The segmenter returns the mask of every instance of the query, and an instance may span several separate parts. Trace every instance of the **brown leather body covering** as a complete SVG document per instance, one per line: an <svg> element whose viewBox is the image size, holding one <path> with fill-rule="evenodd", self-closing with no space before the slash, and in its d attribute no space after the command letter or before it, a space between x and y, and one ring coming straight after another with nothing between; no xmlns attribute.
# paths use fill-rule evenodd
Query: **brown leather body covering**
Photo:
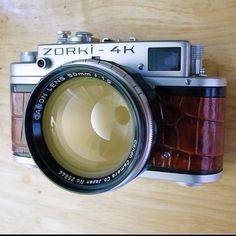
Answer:
<svg viewBox="0 0 236 236"><path fill-rule="evenodd" d="M163 113L163 121L160 139L158 143L153 149L152 156L150 161L151 169L180 172L181 173L185 172L189 173L204 174L216 173L222 171L223 165L224 141L224 117L225 99L221 97L216 98L212 97L198 97L166 96L160 96L159 98Z"/></svg>
<svg viewBox="0 0 236 236"><path fill-rule="evenodd" d="M163 111L164 118L159 142L154 147L152 151L152 155L149 162L150 169L168 171L204 174L216 173L222 170L223 163L224 141L224 98L180 97L182 96L161 96L160 101ZM12 105L12 146L14 155L29 155L29 151L26 144L24 133L23 120L27 102L31 93L11 93Z"/></svg>
<svg viewBox="0 0 236 236"><path fill-rule="evenodd" d="M28 150L25 138L24 131L24 114L29 97L31 93L11 93L11 101L12 109L11 108L12 115L12 146L13 154L16 155L24 156L29 155L29 150Z"/></svg>

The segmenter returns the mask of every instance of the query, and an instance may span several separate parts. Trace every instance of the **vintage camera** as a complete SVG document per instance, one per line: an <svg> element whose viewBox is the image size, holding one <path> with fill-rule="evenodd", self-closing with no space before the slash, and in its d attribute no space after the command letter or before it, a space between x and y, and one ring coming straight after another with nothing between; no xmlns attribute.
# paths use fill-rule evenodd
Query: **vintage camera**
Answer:
<svg viewBox="0 0 236 236"><path fill-rule="evenodd" d="M35 163L49 179L65 189L83 193L98 193L116 189L138 176L175 181L192 186L216 181L221 175L223 164L224 138L224 116L226 85L226 79L206 76L202 67L203 47L199 45L192 45L187 41L137 41L133 36L126 41L105 38L100 41L87 32L78 32L72 37L68 31L60 31L57 43L51 44L40 44L37 52L22 52L20 62L11 63L12 142L13 146L13 157L21 163L30 164Z"/></svg>

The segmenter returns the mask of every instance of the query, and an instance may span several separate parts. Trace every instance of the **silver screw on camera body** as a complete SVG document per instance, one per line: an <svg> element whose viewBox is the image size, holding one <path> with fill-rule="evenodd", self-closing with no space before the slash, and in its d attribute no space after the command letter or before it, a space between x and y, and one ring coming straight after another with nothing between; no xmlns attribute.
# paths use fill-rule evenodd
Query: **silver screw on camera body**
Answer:
<svg viewBox="0 0 236 236"><path fill-rule="evenodd" d="M190 85L191 83L191 79L186 79L185 82L186 85Z"/></svg>
<svg viewBox="0 0 236 236"><path fill-rule="evenodd" d="M164 152L160 155L164 158L167 159L169 159L171 156L170 152L166 152L168 151Z"/></svg>
<svg viewBox="0 0 236 236"><path fill-rule="evenodd" d="M140 63L138 66L139 71L140 70L143 70L144 68L144 64Z"/></svg>

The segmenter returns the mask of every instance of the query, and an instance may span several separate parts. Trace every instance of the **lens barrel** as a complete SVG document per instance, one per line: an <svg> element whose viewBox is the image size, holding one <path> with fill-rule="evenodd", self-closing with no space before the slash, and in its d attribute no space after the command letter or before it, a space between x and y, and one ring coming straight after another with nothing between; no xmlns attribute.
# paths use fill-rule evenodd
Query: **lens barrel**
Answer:
<svg viewBox="0 0 236 236"><path fill-rule="evenodd" d="M64 65L45 76L32 93L25 114L25 129L26 139L31 155L38 166L47 177L60 186L66 189L82 193L98 193L115 189L129 182L141 172L147 163L153 141L154 127L152 115L147 98L142 90L129 73L114 64L98 60L82 60Z"/></svg>

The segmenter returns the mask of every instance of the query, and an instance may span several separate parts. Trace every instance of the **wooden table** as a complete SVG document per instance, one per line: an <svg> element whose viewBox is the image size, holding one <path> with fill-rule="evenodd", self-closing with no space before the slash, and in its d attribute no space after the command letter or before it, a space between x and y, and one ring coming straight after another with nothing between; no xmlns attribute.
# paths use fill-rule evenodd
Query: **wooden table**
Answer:
<svg viewBox="0 0 236 236"><path fill-rule="evenodd" d="M236 91L236 1L209 0L193 1L180 0L170 1L128 0L111 1L99 0L69 1L65 0L57 1L49 1L45 0L33 1L1 0L0 9L0 120L0 233L166 233L203 233L212 232L217 233L236 232L236 111L235 107ZM204 64L208 74L228 78L224 171L223 178L217 182L194 188L186 187L170 182L138 178L119 190L99 195L87 196L68 192L54 185L37 169L31 169L14 162L11 157L10 117L9 64L18 60L20 51L36 50L37 44L55 42L56 36L56 30L65 29L73 31L88 31L100 38L105 37L126 39L130 36L135 36L139 39L145 40L152 39L184 39L189 40L193 43L202 43L206 50Z"/></svg>

